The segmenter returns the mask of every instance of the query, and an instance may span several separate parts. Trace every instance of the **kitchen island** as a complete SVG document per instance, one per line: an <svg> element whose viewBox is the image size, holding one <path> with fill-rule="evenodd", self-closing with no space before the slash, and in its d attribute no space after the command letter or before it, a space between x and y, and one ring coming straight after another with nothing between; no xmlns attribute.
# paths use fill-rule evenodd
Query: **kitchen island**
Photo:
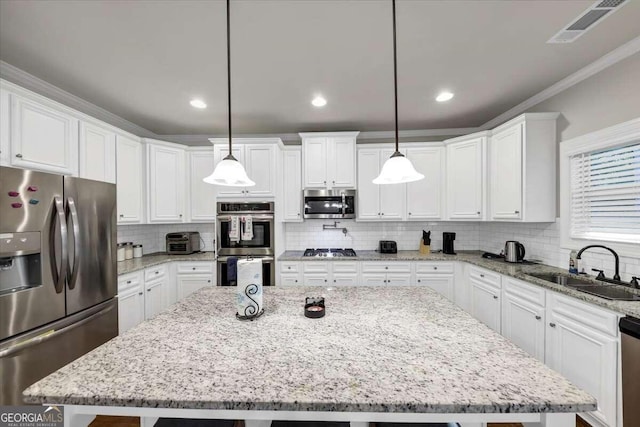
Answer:
<svg viewBox="0 0 640 427"><path fill-rule="evenodd" d="M29 387L23 394L30 403L65 405L65 425L87 425L96 414L150 417L245 419L248 427L269 425L271 419L348 421L361 427L370 421L387 422L454 422L475 426L485 422L529 422L547 426L568 427L574 425L574 413L596 410L596 400L441 296L426 288L301 288L265 288L265 315L247 323L235 319L235 288L205 288ZM303 317L304 296L326 297L327 315L319 320Z"/></svg>

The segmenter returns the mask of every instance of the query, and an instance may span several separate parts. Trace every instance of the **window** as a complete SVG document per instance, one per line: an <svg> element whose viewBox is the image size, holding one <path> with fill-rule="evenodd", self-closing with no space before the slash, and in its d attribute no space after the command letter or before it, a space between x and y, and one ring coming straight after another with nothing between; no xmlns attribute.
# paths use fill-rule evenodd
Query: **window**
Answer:
<svg viewBox="0 0 640 427"><path fill-rule="evenodd" d="M631 243L640 241L640 142L632 144L583 153L571 156L570 161L571 174L570 233L572 238L614 241Z"/></svg>

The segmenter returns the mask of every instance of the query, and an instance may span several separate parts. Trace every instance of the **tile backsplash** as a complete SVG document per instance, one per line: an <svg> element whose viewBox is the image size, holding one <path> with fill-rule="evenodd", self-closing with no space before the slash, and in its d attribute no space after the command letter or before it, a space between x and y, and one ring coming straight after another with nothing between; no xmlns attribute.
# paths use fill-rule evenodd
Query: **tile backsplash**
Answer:
<svg viewBox="0 0 640 427"><path fill-rule="evenodd" d="M119 243L128 241L143 245L143 253L146 254L165 251L165 235L170 232L191 231L198 231L204 243L204 251L214 251L215 224L197 223L190 224L156 224L134 225L119 225L117 228L117 240Z"/></svg>

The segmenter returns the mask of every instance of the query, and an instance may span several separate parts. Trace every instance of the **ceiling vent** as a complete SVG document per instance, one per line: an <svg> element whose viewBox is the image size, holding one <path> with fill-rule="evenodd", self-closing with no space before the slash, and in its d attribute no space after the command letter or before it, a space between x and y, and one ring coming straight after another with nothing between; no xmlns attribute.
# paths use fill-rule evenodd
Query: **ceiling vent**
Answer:
<svg viewBox="0 0 640 427"><path fill-rule="evenodd" d="M547 43L570 43L576 40L590 29L592 29L597 23L602 22L606 16L610 15L629 0L601 0L594 3L593 5L547 41Z"/></svg>

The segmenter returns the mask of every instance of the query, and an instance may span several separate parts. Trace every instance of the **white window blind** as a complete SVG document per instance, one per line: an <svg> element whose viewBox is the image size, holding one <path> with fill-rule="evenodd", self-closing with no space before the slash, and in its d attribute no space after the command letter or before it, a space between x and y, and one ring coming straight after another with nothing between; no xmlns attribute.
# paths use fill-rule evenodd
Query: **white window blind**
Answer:
<svg viewBox="0 0 640 427"><path fill-rule="evenodd" d="M571 237L588 239L636 243L640 243L640 142L629 145L575 155L570 158L571 176Z"/></svg>

